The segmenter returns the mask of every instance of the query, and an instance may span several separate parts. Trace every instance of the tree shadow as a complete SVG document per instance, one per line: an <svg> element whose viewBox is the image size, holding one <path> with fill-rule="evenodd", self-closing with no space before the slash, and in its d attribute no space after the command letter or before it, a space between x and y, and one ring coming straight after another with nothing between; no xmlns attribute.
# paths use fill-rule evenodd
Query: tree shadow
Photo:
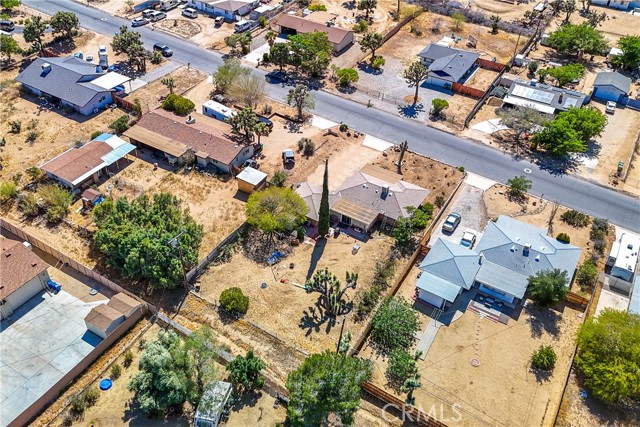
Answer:
<svg viewBox="0 0 640 427"><path fill-rule="evenodd" d="M398 110L401 115L408 118L417 118L420 112L424 112L424 107L422 103L417 104L408 104L404 106L398 106Z"/></svg>
<svg viewBox="0 0 640 427"><path fill-rule="evenodd" d="M335 323L335 320L325 315L324 311L320 305L320 299L318 299L314 306L310 306L305 310L303 311L303 315L300 319L299 326L302 329L306 329L305 336L309 336L313 332L319 332L322 325L328 322L331 324L327 325L329 332L332 326L331 323Z"/></svg>
<svg viewBox="0 0 640 427"><path fill-rule="evenodd" d="M539 383L544 383L550 381L553 371L547 371L530 367L530 372L536 377L536 381Z"/></svg>
<svg viewBox="0 0 640 427"><path fill-rule="evenodd" d="M305 282L311 279L316 269L318 262L321 258L325 249L326 245L326 239L320 238L315 242L314 248L312 252L309 267L306 276Z"/></svg>
<svg viewBox="0 0 640 427"><path fill-rule="evenodd" d="M246 407L251 407L251 408L255 407L257 403L262 396L262 391L256 390L252 390L244 393L238 398L235 400L231 408L234 412L240 411Z"/></svg>
<svg viewBox="0 0 640 427"><path fill-rule="evenodd" d="M544 309L539 307L532 303L530 303L525 307L525 311L530 317L527 321L529 324L531 331L531 336L534 338L540 338L545 332L556 338L560 331L559 325L561 318L560 314L555 309Z"/></svg>
<svg viewBox="0 0 640 427"><path fill-rule="evenodd" d="M338 91L345 94L351 94L355 92L356 91L356 87L352 85L346 86L344 86L338 85L337 88Z"/></svg>
<svg viewBox="0 0 640 427"><path fill-rule="evenodd" d="M576 159L569 156L559 157L552 157L545 153L536 153L533 159L540 169L549 173L555 176L560 176L572 172L576 172L580 166L580 162Z"/></svg>
<svg viewBox="0 0 640 427"><path fill-rule="evenodd" d="M346 1L341 4L342 7L348 10L354 10L356 7L356 1L354 0L352 1Z"/></svg>
<svg viewBox="0 0 640 427"><path fill-rule="evenodd" d="M362 61L357 64L358 69L363 72L368 74L375 75L379 75L383 74L384 69L380 68L375 68L369 63L371 62Z"/></svg>

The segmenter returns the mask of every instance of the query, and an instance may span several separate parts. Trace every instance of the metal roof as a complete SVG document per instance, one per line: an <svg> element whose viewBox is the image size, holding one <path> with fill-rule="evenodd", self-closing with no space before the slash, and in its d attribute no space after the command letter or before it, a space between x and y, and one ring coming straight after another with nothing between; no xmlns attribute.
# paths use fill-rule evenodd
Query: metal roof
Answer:
<svg viewBox="0 0 640 427"><path fill-rule="evenodd" d="M202 396L198 405L194 420L197 426L198 420L213 421L217 422L218 421L231 394L232 386L229 382L214 381L208 385Z"/></svg>
<svg viewBox="0 0 640 427"><path fill-rule="evenodd" d="M340 197L331 208L331 210L339 214L341 214L366 225L371 225L376 220L379 213L361 205L350 201Z"/></svg>
<svg viewBox="0 0 640 427"><path fill-rule="evenodd" d="M477 281L490 286L498 290L516 297L522 299L526 291L528 284L528 275L516 273L511 269L502 266L488 261L483 261L481 266L476 276Z"/></svg>
<svg viewBox="0 0 640 427"><path fill-rule="evenodd" d="M103 89L108 90L112 89L115 87L123 84L131 79L130 77L114 72L109 72L91 81L91 84Z"/></svg>
<svg viewBox="0 0 640 427"><path fill-rule="evenodd" d="M504 100L504 102L508 104L532 108L547 114L553 114L557 110L564 111L572 107L582 107L586 99L587 95L583 93L562 88L553 87L533 81L517 80L512 83Z"/></svg>
<svg viewBox="0 0 640 427"><path fill-rule="evenodd" d="M444 279L426 272L423 272L417 282L416 286L420 289L435 295L441 297L450 302L454 302L461 289L461 287L448 281L449 280Z"/></svg>
<svg viewBox="0 0 640 427"><path fill-rule="evenodd" d="M635 278L630 299L628 311L631 313L638 314L640 315L640 275L636 275Z"/></svg>
<svg viewBox="0 0 640 427"><path fill-rule="evenodd" d="M632 82L630 78L625 76L618 72L610 72L604 71L597 74L594 83L594 87L599 86L611 86L619 90L625 94L627 94L630 92L631 84Z"/></svg>
<svg viewBox="0 0 640 427"><path fill-rule="evenodd" d="M246 182L255 186L260 184L261 182L267 178L267 174L251 167L247 167L235 177L238 179Z"/></svg>

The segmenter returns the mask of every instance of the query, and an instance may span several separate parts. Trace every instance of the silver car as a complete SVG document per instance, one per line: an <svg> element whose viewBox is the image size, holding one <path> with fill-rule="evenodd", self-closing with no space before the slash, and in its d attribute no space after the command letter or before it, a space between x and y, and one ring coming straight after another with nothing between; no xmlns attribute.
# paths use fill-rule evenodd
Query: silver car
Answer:
<svg viewBox="0 0 640 427"><path fill-rule="evenodd" d="M453 232L461 222L461 215L457 213L454 212L449 214L444 223L443 222L442 230L448 232Z"/></svg>

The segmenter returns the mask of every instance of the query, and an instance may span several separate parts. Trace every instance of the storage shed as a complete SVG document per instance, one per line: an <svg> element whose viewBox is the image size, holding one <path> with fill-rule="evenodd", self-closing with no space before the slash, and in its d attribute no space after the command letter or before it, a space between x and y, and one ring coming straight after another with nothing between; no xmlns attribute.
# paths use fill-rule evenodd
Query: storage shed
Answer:
<svg viewBox="0 0 640 427"><path fill-rule="evenodd" d="M87 329L103 339L104 339L124 321L125 317L121 312L106 304L100 304L91 310L84 319Z"/></svg>
<svg viewBox="0 0 640 427"><path fill-rule="evenodd" d="M238 186L238 190L244 192L248 194L261 190L266 184L267 174L251 167L247 167L237 175Z"/></svg>
<svg viewBox="0 0 640 427"><path fill-rule="evenodd" d="M227 402L232 392L232 384L220 381L214 381L210 383L200 399L194 419L194 427L217 427L225 411Z"/></svg>
<svg viewBox="0 0 640 427"><path fill-rule="evenodd" d="M632 80L630 78L623 75L618 72L599 72L596 77L594 83L593 97L609 101L619 102L630 93Z"/></svg>

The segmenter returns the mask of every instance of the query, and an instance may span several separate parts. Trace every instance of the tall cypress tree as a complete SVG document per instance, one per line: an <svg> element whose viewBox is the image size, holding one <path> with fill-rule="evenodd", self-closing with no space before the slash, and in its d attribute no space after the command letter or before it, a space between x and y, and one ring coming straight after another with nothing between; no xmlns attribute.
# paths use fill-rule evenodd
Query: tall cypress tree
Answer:
<svg viewBox="0 0 640 427"><path fill-rule="evenodd" d="M329 211L329 199L328 176L328 158L325 161L325 169L324 174L322 195L321 200L319 212L318 230L319 236L324 236L328 233L329 227L330 212Z"/></svg>

